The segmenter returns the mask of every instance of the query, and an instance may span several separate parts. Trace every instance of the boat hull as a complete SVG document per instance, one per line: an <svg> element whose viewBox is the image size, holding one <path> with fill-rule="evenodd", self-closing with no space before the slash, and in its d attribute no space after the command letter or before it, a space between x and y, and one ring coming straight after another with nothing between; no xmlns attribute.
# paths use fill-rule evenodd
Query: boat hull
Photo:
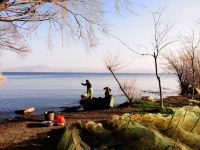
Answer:
<svg viewBox="0 0 200 150"><path fill-rule="evenodd" d="M111 96L107 98L98 98L88 99L84 99L80 100L80 104L82 105L84 110L96 110L105 109L112 108L114 104L114 98L115 97Z"/></svg>

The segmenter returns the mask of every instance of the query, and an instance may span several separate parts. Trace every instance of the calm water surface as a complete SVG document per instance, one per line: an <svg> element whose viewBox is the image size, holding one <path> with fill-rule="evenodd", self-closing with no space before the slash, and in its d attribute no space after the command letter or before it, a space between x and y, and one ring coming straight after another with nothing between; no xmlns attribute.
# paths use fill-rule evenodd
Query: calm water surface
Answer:
<svg viewBox="0 0 200 150"><path fill-rule="evenodd" d="M75 106L79 105L80 95L86 92L86 88L79 83L85 82L85 79L89 79L93 85L94 93L94 97L103 97L104 93L103 88L107 86L111 87L113 94L115 97L115 105L117 105L125 101L125 100L114 79L109 73L30 73L21 72L17 73L4 73L4 76L6 76L6 80L0 83L0 116L9 116L14 115L14 110L30 106L35 106L37 115L45 111L50 110L56 110L60 107L67 106ZM158 84L155 76L152 74L119 73L117 76L120 81L129 80L127 81L132 81L136 80L138 91L140 95L154 95L155 97L159 96L151 93L158 91ZM170 74L162 74L161 77L163 88L164 96L171 95L177 95L178 91L178 84L174 75Z"/></svg>

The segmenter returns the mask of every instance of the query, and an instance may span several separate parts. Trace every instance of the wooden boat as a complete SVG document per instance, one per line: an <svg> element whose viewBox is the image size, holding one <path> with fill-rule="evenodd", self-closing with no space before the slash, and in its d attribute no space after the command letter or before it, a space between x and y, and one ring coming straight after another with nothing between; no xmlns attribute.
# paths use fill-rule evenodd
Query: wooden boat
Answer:
<svg viewBox="0 0 200 150"><path fill-rule="evenodd" d="M112 96L110 96L106 98L100 98L86 99L82 99L80 100L80 104L83 106L84 110L94 110L105 109L112 108L114 104L114 97Z"/></svg>
<svg viewBox="0 0 200 150"><path fill-rule="evenodd" d="M34 107L28 107L30 108L26 108L18 110L15 111L16 114L25 115L27 115L32 113L36 110L35 109Z"/></svg>

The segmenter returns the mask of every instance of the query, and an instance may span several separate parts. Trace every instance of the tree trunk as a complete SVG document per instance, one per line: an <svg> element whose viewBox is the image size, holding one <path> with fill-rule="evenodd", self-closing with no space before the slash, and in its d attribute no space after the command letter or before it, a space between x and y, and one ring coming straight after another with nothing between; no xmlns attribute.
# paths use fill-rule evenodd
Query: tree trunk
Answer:
<svg viewBox="0 0 200 150"><path fill-rule="evenodd" d="M155 69L156 75L158 82L159 86L159 90L160 102L160 108L162 109L163 108L163 104L162 91L161 82L160 78L158 74L158 69L157 60L157 56L154 51L154 56L153 54L155 65Z"/></svg>
<svg viewBox="0 0 200 150"><path fill-rule="evenodd" d="M132 102L132 99L130 98L129 97L123 89L120 83L114 73L110 68L109 70L117 82L121 90L127 98L129 102Z"/></svg>
<svg viewBox="0 0 200 150"><path fill-rule="evenodd" d="M195 81L195 74L194 61L194 51L193 49L192 57L191 61L192 59L192 99L194 99L194 95Z"/></svg>
<svg viewBox="0 0 200 150"><path fill-rule="evenodd" d="M181 95L185 96L186 95L191 94L190 90L188 89L189 85L190 84L180 81L179 80L180 84L180 91L181 89L180 94Z"/></svg>

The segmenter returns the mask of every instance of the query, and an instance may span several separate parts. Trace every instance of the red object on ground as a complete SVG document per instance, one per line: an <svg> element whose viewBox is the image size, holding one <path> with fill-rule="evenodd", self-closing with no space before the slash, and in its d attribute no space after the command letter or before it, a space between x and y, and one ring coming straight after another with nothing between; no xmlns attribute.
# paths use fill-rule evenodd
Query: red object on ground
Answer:
<svg viewBox="0 0 200 150"><path fill-rule="evenodd" d="M58 115L56 119L55 118L55 123L61 124L65 124L65 119L63 115Z"/></svg>

